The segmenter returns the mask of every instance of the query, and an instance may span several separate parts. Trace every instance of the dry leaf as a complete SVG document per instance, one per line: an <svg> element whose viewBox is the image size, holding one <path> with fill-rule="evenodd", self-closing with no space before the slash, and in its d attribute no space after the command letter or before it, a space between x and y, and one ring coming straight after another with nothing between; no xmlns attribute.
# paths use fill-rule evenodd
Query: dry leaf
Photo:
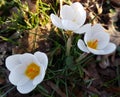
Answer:
<svg viewBox="0 0 120 97"><path fill-rule="evenodd" d="M102 6L101 6L97 3L96 3L96 7L99 15L100 14L104 11L103 10Z"/></svg>
<svg viewBox="0 0 120 97"><path fill-rule="evenodd" d="M108 27L108 31L111 35L111 41L115 43L116 45L120 45L120 31L116 30L114 23L118 20L118 15L120 14L120 10L118 9L116 9L116 13L114 14L109 14L111 18L111 22L112 22Z"/></svg>

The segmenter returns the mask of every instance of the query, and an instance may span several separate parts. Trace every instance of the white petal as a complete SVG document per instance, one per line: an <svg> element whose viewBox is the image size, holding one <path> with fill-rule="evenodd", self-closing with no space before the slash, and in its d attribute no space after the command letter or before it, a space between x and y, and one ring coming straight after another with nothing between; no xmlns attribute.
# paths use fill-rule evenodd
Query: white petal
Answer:
<svg viewBox="0 0 120 97"><path fill-rule="evenodd" d="M28 64L34 63L39 64L39 62L38 62L36 57L32 54L28 53L25 53L20 56L21 63L25 65L30 65Z"/></svg>
<svg viewBox="0 0 120 97"><path fill-rule="evenodd" d="M108 46L103 49L104 51L103 55L104 54L109 54L114 52L116 48L116 45L114 43L110 43L107 45Z"/></svg>
<svg viewBox="0 0 120 97"><path fill-rule="evenodd" d="M89 51L94 54L97 55L103 55L104 54L104 50L100 49L102 50L94 49L88 47Z"/></svg>
<svg viewBox="0 0 120 97"><path fill-rule="evenodd" d="M116 45L112 43L109 43L106 48L102 49L98 50L100 49L95 50L95 49L88 48L93 54L100 55L106 55L114 52L116 48Z"/></svg>
<svg viewBox="0 0 120 97"><path fill-rule="evenodd" d="M92 32L92 28L91 24L86 24L86 26L87 26L85 31L86 31L85 35L84 36L84 40L87 45L87 43L90 39L91 41L91 39L94 34L92 34L91 30ZM85 28L84 27L84 29L85 29Z"/></svg>
<svg viewBox="0 0 120 97"><path fill-rule="evenodd" d="M60 12L60 17L61 15L62 19L71 20L73 20L75 16L74 10L73 10L71 6L67 5L63 5L63 6Z"/></svg>
<svg viewBox="0 0 120 97"><path fill-rule="evenodd" d="M73 11L79 10L83 10L84 8L81 3L77 2L74 3L73 2L70 6L75 10Z"/></svg>
<svg viewBox="0 0 120 97"><path fill-rule="evenodd" d="M40 69L40 74L36 77L35 78L33 81L33 85L36 85L42 82L45 76L46 69L45 71L45 69L41 64Z"/></svg>
<svg viewBox="0 0 120 97"><path fill-rule="evenodd" d="M22 65L22 64L18 66L16 68L10 72L9 78L10 82L14 85L22 85L28 81L29 80L25 75L24 73L26 68L26 65Z"/></svg>
<svg viewBox="0 0 120 97"><path fill-rule="evenodd" d="M104 32L98 32L100 31L97 32L85 33L84 40L87 45L88 40L89 41L94 40L98 40L98 45L97 49L101 49L105 48L107 44L108 44L110 39L110 35L108 33Z"/></svg>
<svg viewBox="0 0 120 97"><path fill-rule="evenodd" d="M12 70L17 66L20 64L21 64L20 59L20 54L15 54L17 55L12 55L8 57L7 57L5 62L6 66L8 69L9 70L11 71Z"/></svg>
<svg viewBox="0 0 120 97"><path fill-rule="evenodd" d="M75 3L74 3L70 6L73 8L75 16L76 22L80 25L78 26L82 26L84 23L86 19L86 12L83 7L81 3L77 2Z"/></svg>
<svg viewBox="0 0 120 97"><path fill-rule="evenodd" d="M98 40L98 49L104 49L102 48L106 47L106 44L107 46L110 40L110 35L108 33L104 32L104 34L99 34L97 38Z"/></svg>
<svg viewBox="0 0 120 97"><path fill-rule="evenodd" d="M62 20L62 25L64 26L65 30L71 30L72 31L78 29L80 26L75 23L75 22L67 20Z"/></svg>
<svg viewBox="0 0 120 97"><path fill-rule="evenodd" d="M48 63L48 58L46 54L41 52L35 52L34 54L41 65L42 64L44 67L46 71Z"/></svg>
<svg viewBox="0 0 120 97"><path fill-rule="evenodd" d="M59 28L63 29L62 22L61 24L61 19L57 16L53 14L51 14L50 17L53 24Z"/></svg>
<svg viewBox="0 0 120 97"><path fill-rule="evenodd" d="M75 33L82 34L86 32L86 33L90 33L91 31L91 24L86 24L84 25L78 29L74 31Z"/></svg>
<svg viewBox="0 0 120 97"><path fill-rule="evenodd" d="M92 32L95 33L100 32L104 32L105 30L102 26L101 24L96 24L92 26Z"/></svg>
<svg viewBox="0 0 120 97"><path fill-rule="evenodd" d="M19 86L17 86L17 90L21 93L24 94L26 94L30 92L34 89L35 89L36 85L33 85L32 81L29 81L23 85Z"/></svg>
<svg viewBox="0 0 120 97"><path fill-rule="evenodd" d="M97 39L98 41L98 45L97 49L102 49L106 47L106 44L107 46L110 40L110 35L108 33L104 32L96 32L94 35L93 34L91 39L94 39L92 40Z"/></svg>
<svg viewBox="0 0 120 97"><path fill-rule="evenodd" d="M85 45L83 41L84 40L79 39L77 44L79 49L85 52L89 53L89 51Z"/></svg>

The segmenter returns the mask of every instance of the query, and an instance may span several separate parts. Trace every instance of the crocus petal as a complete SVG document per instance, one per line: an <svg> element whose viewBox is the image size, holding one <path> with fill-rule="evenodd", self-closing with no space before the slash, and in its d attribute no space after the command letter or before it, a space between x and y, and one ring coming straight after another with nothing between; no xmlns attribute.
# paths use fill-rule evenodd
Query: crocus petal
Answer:
<svg viewBox="0 0 120 97"><path fill-rule="evenodd" d="M102 26L101 24L96 24L92 26L92 32L95 33L100 32L104 32L105 30Z"/></svg>
<svg viewBox="0 0 120 97"><path fill-rule="evenodd" d="M46 70L48 63L48 58L46 54L41 52L35 52L34 54L39 62L39 63L43 65L45 69Z"/></svg>
<svg viewBox="0 0 120 97"><path fill-rule="evenodd" d="M15 67L21 64L20 59L19 61L20 57L20 54L15 54L17 55L14 55L7 57L5 63L6 61L6 66L8 69L8 70L12 71Z"/></svg>
<svg viewBox="0 0 120 97"><path fill-rule="evenodd" d="M84 36L84 40L87 45L87 43L90 39L91 40L92 35L93 35L91 31L92 31L92 28L89 24L87 28L86 30L87 30Z"/></svg>
<svg viewBox="0 0 120 97"><path fill-rule="evenodd" d="M98 45L97 49L101 49L105 48L107 44L108 44L110 39L110 35L108 33L104 32L96 31L98 32L92 32L91 30L91 33L85 33L85 35L84 40L87 45L87 42L93 40L97 40L98 41Z"/></svg>
<svg viewBox="0 0 120 97"><path fill-rule="evenodd" d="M57 27L63 29L62 22L61 24L61 19L57 16L53 14L51 14L50 17L53 24Z"/></svg>
<svg viewBox="0 0 120 97"><path fill-rule="evenodd" d="M85 52L90 53L86 46L85 45L83 41L84 40L79 39L77 44L79 49Z"/></svg>
<svg viewBox="0 0 120 97"><path fill-rule="evenodd" d="M24 65L20 64L21 65L17 64L20 66L18 66L13 70L10 72L9 78L10 82L14 85L22 85L28 81L29 79L25 76L24 72L26 68L26 65L22 64Z"/></svg>
<svg viewBox="0 0 120 97"><path fill-rule="evenodd" d="M75 30L79 28L80 26L75 23L75 22L67 20L62 20L62 25L64 26L65 30Z"/></svg>
<svg viewBox="0 0 120 97"><path fill-rule="evenodd" d="M98 44L97 50L98 49L102 49L106 47L106 45L108 45L110 39L110 35L108 33L104 32L103 34L98 34L98 37L97 38L99 43Z"/></svg>
<svg viewBox="0 0 120 97"><path fill-rule="evenodd" d="M97 55L104 55L104 50L103 49L99 50L97 49L93 49L88 47L89 51L94 54Z"/></svg>
<svg viewBox="0 0 120 97"><path fill-rule="evenodd" d="M81 3L77 2L74 3L70 6L73 8L76 22L80 25L78 26L82 26L84 23L86 19L86 12L83 7Z"/></svg>
<svg viewBox="0 0 120 97"><path fill-rule="evenodd" d="M74 11L71 6L67 5L64 5L61 10L60 13L60 15L62 19L73 20L75 16L73 15L75 14Z"/></svg>
<svg viewBox="0 0 120 97"><path fill-rule="evenodd" d="M25 94L29 93L30 92L34 89L35 89L36 85L33 85L32 81L29 80L28 82L23 85L19 86L17 86L17 89L20 93Z"/></svg>
<svg viewBox="0 0 120 97"><path fill-rule="evenodd" d="M104 32L97 32L94 34L93 35L91 38L92 39L97 39L98 41L98 45L97 49L101 49L105 48L107 44L108 44L110 39L110 35L108 33Z"/></svg>
<svg viewBox="0 0 120 97"><path fill-rule="evenodd" d="M45 70L44 66L41 65L40 68L40 73L33 81L33 85L36 85L42 82L44 78L46 70Z"/></svg>
<svg viewBox="0 0 120 97"><path fill-rule="evenodd" d="M75 10L78 9L83 10L84 9L81 3L77 2L74 2L76 3L72 3L70 6Z"/></svg>
<svg viewBox="0 0 120 97"><path fill-rule="evenodd" d="M103 49L104 51L103 55L104 54L109 54L114 52L116 48L116 45L114 43L110 43Z"/></svg>
<svg viewBox="0 0 120 97"><path fill-rule="evenodd" d="M78 34L82 34L86 32L87 33L91 33L91 24L86 24L76 30L74 32Z"/></svg>
<svg viewBox="0 0 120 97"><path fill-rule="evenodd" d="M104 33L102 35L107 32L104 31L104 29L100 24L96 24L92 26L90 24L88 28L87 28L89 33L86 33L84 38L85 42L90 40L91 39L97 39L95 38L100 35L97 34L101 34L102 31ZM94 34L94 38L93 36ZM91 27L90 28L90 26L91 26ZM89 30L90 30L90 31L89 32Z"/></svg>
<svg viewBox="0 0 120 97"><path fill-rule="evenodd" d="M30 65L28 64L34 63L39 64L39 62L38 62L36 57L32 54L28 53L24 53L26 54L22 54L20 57L21 63L25 65Z"/></svg>
<svg viewBox="0 0 120 97"><path fill-rule="evenodd" d="M112 43L110 43L107 45L108 46L103 49L99 49L101 50L97 49L97 50L90 48L88 48L90 51L91 52L94 54L99 55L104 55L109 54L115 51L116 47L116 45Z"/></svg>

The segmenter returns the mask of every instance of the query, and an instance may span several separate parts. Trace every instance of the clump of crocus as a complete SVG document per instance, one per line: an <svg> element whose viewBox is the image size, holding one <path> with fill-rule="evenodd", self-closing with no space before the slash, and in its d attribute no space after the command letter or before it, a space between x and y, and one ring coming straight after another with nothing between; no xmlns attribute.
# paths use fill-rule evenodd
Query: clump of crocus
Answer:
<svg viewBox="0 0 120 97"><path fill-rule="evenodd" d="M12 55L6 58L6 66L10 71L9 79L12 84L18 87L17 88L17 89L20 93L25 94L30 92L34 89L35 89L36 86L43 81L47 67L48 63L48 59L46 54L41 52L36 52L33 54L28 53L22 54L18 54Z"/></svg>
<svg viewBox="0 0 120 97"><path fill-rule="evenodd" d="M79 49L87 53L91 53L90 52L97 55L104 55L109 54L115 51L116 47L116 46L115 44L110 42L110 37L109 33L105 32L105 30L100 24L96 24L94 25L86 28L87 30L85 31L87 31L84 36L84 41L80 39L78 40L78 44L77 44Z"/></svg>
<svg viewBox="0 0 120 97"><path fill-rule="evenodd" d="M74 2L76 3L72 3L71 5L63 5L62 9L60 11L60 17L56 16L58 15L51 14L50 16L53 24L59 28L72 31L76 33L80 33L78 34L84 33L84 30L80 30L85 26L89 26L88 25L84 25L83 27L84 22L85 24L86 16L86 10L85 12L84 8L81 3L77 2Z"/></svg>

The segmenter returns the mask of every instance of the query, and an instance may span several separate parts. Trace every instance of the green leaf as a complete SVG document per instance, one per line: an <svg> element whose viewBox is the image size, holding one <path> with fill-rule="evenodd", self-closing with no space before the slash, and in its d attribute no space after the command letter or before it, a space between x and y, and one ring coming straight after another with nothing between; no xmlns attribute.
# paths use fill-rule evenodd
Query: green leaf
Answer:
<svg viewBox="0 0 120 97"><path fill-rule="evenodd" d="M69 65L73 65L73 56L68 56L66 59L66 65L71 66Z"/></svg>

